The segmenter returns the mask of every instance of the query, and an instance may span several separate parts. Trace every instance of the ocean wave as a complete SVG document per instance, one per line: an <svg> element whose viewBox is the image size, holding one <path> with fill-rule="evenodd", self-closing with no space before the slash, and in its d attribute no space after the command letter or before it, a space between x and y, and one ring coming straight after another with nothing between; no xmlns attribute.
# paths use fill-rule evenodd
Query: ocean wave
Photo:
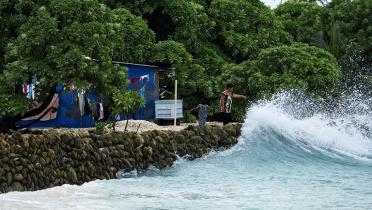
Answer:
<svg viewBox="0 0 372 210"><path fill-rule="evenodd" d="M299 98L298 94L294 94L290 92L284 92L276 95L270 100L258 102L248 109L239 144L235 150L256 150L261 156L266 152L258 150L266 150L278 155L278 158L293 157L294 155L300 157L306 154L306 158L320 156L322 160L328 157L334 159L350 158L365 161L372 162L372 140L371 136L372 124L372 117L369 104L369 101L362 100L348 99L338 104L337 109L327 112L313 101L303 96Z"/></svg>

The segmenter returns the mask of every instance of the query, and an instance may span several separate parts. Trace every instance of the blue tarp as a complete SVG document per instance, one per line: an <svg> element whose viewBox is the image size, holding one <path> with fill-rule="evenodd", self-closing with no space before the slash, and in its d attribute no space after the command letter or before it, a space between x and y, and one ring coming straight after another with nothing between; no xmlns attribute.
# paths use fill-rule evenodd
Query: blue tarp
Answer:
<svg viewBox="0 0 372 210"><path fill-rule="evenodd" d="M128 90L134 90L140 92L146 102L146 107L138 110L137 112L130 115L130 118L140 120L151 120L155 119L155 102L159 97L159 81L157 72L158 68L156 66L152 66L132 64L120 63L114 63L128 68L128 84L126 88ZM94 126L93 122L92 115L82 115L79 108L77 92L63 92L61 86L57 87L57 92L59 89L59 103L57 116L55 119L46 121L39 121L31 125L31 127L36 127L73 128L90 127ZM84 94L87 98L94 101L98 101L96 96L92 94ZM18 122L18 125L23 126L30 124L33 121L27 121L23 120ZM124 115L120 115L120 121L125 119Z"/></svg>
<svg viewBox="0 0 372 210"><path fill-rule="evenodd" d="M128 80L127 90L133 90L138 91L143 97L146 103L146 107L138 110L131 118L142 120L151 120L155 119L155 101L159 99L159 83L157 71L157 68L152 66L143 66L127 65L123 65L128 68Z"/></svg>

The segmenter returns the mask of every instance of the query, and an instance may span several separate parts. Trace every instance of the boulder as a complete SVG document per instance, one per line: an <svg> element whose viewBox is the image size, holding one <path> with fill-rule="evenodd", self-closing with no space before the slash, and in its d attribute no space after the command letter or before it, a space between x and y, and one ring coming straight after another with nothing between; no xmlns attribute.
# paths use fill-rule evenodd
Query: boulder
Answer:
<svg viewBox="0 0 372 210"><path fill-rule="evenodd" d="M13 177L11 172L9 172L6 174L7 184L9 187L11 185L13 181Z"/></svg>
<svg viewBox="0 0 372 210"><path fill-rule="evenodd" d="M143 150L143 155L148 159L150 159L152 157L153 153L152 147L148 146L146 147L144 147Z"/></svg>
<svg viewBox="0 0 372 210"><path fill-rule="evenodd" d="M16 181L20 181L19 182L23 180L23 175L21 174L16 174L14 177L15 182Z"/></svg>
<svg viewBox="0 0 372 210"><path fill-rule="evenodd" d="M24 191L24 188L20 182L14 182L12 186L13 191Z"/></svg>
<svg viewBox="0 0 372 210"><path fill-rule="evenodd" d="M75 170L74 169L70 167L67 172L67 179L72 183L78 183L77 175Z"/></svg>

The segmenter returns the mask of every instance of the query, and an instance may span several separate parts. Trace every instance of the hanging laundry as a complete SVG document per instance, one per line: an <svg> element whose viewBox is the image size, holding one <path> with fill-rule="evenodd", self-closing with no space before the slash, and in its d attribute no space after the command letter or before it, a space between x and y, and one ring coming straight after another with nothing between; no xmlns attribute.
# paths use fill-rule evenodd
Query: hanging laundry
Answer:
<svg viewBox="0 0 372 210"><path fill-rule="evenodd" d="M104 111L103 104L101 103L99 103L99 120L103 120L104 118Z"/></svg>
<svg viewBox="0 0 372 210"><path fill-rule="evenodd" d="M136 82L141 80L141 78L139 77L134 77L132 78L128 78L128 83L132 84Z"/></svg>
<svg viewBox="0 0 372 210"><path fill-rule="evenodd" d="M145 80L145 79L149 80L149 75L144 75L140 77L136 77L128 78L128 83L132 84L136 82Z"/></svg>
<svg viewBox="0 0 372 210"><path fill-rule="evenodd" d="M34 100L35 100L35 84L31 84L29 88L30 88L29 93L29 97L28 95L29 99Z"/></svg>
<svg viewBox="0 0 372 210"><path fill-rule="evenodd" d="M22 90L23 94L28 95L29 90L29 86L27 84L23 84L22 86Z"/></svg>
<svg viewBox="0 0 372 210"><path fill-rule="evenodd" d="M84 114L84 110L85 104L84 95L82 93L78 93L77 95L78 103L80 114L82 117Z"/></svg>
<svg viewBox="0 0 372 210"><path fill-rule="evenodd" d="M35 98L35 84L23 84L22 87L22 91L25 96L29 99L34 100Z"/></svg>
<svg viewBox="0 0 372 210"><path fill-rule="evenodd" d="M149 80L149 75L143 75L145 76L141 76L140 79L141 80L145 80L145 79Z"/></svg>
<svg viewBox="0 0 372 210"><path fill-rule="evenodd" d="M93 110L91 108L90 103L87 96L85 94L84 96L84 114L85 116L89 115L93 115Z"/></svg>

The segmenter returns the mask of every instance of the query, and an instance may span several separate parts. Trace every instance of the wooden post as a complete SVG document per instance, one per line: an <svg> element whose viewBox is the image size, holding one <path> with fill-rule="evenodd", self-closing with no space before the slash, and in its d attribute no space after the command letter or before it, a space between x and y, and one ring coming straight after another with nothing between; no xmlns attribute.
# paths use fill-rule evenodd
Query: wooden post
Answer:
<svg viewBox="0 0 372 210"><path fill-rule="evenodd" d="M174 101L175 99L174 106L174 126L177 126L177 96L178 86L178 82L179 81L175 80L175 96Z"/></svg>

